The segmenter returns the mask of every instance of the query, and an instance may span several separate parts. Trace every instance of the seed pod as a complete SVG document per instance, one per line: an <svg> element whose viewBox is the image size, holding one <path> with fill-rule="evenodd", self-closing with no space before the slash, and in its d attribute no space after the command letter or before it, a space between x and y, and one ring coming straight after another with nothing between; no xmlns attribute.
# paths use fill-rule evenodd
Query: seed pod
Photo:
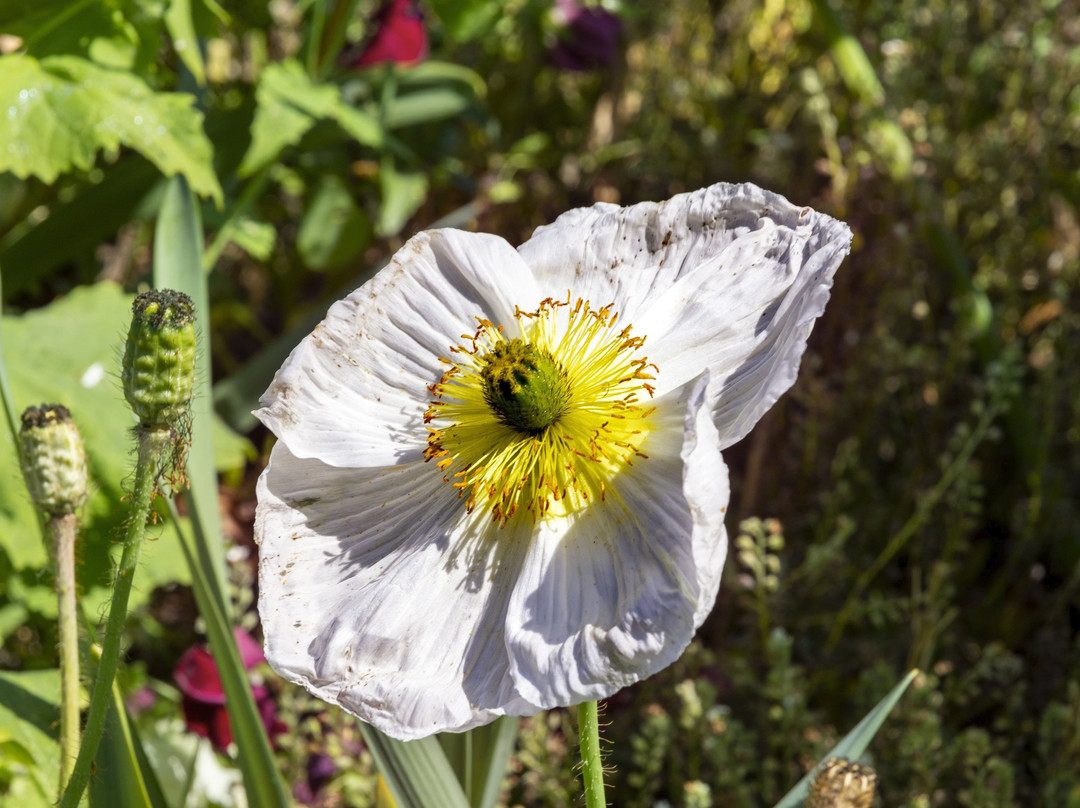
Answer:
<svg viewBox="0 0 1080 808"><path fill-rule="evenodd" d="M22 414L19 435L22 471L33 501L38 508L52 516L58 516L75 513L88 496L86 457L82 440L77 428L71 420L69 411L61 405L43 405L29 408Z"/></svg>
<svg viewBox="0 0 1080 808"><path fill-rule="evenodd" d="M874 802L877 780L877 776L871 767L842 758L834 757L826 760L810 786L809 794L804 803L805 808L870 808Z"/></svg>
<svg viewBox="0 0 1080 808"><path fill-rule="evenodd" d="M170 290L151 290L138 296L133 303L133 317L127 340L122 369L122 378L125 396L143 427L171 427L186 418L195 380L194 366L196 339L194 327L195 313L191 299L185 294Z"/></svg>

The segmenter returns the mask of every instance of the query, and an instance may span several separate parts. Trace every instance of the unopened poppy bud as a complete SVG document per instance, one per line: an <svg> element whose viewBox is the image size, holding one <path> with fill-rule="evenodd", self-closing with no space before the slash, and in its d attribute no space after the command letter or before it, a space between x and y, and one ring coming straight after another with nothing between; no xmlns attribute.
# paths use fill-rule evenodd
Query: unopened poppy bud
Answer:
<svg viewBox="0 0 1080 808"><path fill-rule="evenodd" d="M870 808L874 801L877 779L875 772L868 766L842 758L834 757L826 760L810 786L809 794L804 803L805 808Z"/></svg>
<svg viewBox="0 0 1080 808"><path fill-rule="evenodd" d="M194 305L187 295L171 290L151 290L138 296L133 303L133 316L123 359L122 376L125 396L143 426L171 426L186 415L195 381L194 363L196 346Z"/></svg>
<svg viewBox="0 0 1080 808"><path fill-rule="evenodd" d="M88 492L86 457L82 439L66 408L60 405L44 405L28 408L22 415L19 435L23 475L35 506L53 516L57 516L75 513L86 500Z"/></svg>

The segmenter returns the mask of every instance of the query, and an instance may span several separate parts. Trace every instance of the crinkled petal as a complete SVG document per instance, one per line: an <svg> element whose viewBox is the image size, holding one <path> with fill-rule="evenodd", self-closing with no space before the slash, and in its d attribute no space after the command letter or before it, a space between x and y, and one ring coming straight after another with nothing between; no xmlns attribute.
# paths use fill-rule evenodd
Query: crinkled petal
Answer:
<svg viewBox="0 0 1080 808"><path fill-rule="evenodd" d="M291 353L262 399L263 408L255 413L298 457L314 457L336 467L390 466L419 458L427 441L422 416L431 398L427 387L437 381L446 367L440 361L463 336L475 332L478 316L513 327L514 303L526 297L532 306L540 299L531 272L511 246L498 237L451 230L436 230L415 235L374 279L331 307L325 320Z"/></svg>
<svg viewBox="0 0 1080 808"><path fill-rule="evenodd" d="M848 251L851 235L845 224L806 208L796 208L781 196L750 185L719 184L660 203L644 203L626 208L604 205L572 211L539 230L519 250L550 294L572 287L574 295L595 301L614 301L623 323L632 322L636 336L645 336L648 358L658 366L657 393L675 389L707 369L713 379L710 397L723 448L739 440L794 381L812 324L824 309L834 273Z"/></svg>
<svg viewBox="0 0 1080 808"><path fill-rule="evenodd" d="M492 539L490 518L480 526L467 517L455 490L422 462L387 468L341 469L311 458L298 458L280 441L274 448L270 464L259 480L256 538L260 545L260 609L269 664L282 676L303 685L320 698L351 711L389 735L405 740L445 730L458 731L489 722L502 713L535 713L539 708L525 703L513 690L505 647L503 621L525 541L504 531Z"/></svg>
<svg viewBox="0 0 1080 808"><path fill-rule="evenodd" d="M548 708L604 697L671 664L682 653L714 602L728 545L723 520L729 493L727 476L707 402L705 378L657 402L656 428L643 447L647 455L611 481L624 505L611 500L568 517L538 523L508 609L506 635L515 687L527 701Z"/></svg>

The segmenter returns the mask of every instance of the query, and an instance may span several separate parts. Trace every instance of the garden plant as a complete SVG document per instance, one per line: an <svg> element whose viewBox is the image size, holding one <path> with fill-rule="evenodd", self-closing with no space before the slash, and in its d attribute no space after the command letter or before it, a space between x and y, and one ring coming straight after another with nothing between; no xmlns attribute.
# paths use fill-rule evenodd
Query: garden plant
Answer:
<svg viewBox="0 0 1080 808"><path fill-rule="evenodd" d="M602 0L244 0L6 0L0 7L0 389L7 427L0 441L0 806L475 808L825 806L1080 806L1080 17L1077 1L674 0L663 5Z"/></svg>

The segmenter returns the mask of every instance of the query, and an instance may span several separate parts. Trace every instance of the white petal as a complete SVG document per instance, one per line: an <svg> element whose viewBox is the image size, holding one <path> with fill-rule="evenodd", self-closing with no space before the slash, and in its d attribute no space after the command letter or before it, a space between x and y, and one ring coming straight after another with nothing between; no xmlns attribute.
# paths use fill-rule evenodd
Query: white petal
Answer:
<svg viewBox="0 0 1080 808"><path fill-rule="evenodd" d="M728 497L727 475L709 413L704 378L690 390L657 402L658 432L651 434L643 448L649 456L612 480L627 507L609 502L564 519L539 523L509 606L506 633L515 687L527 701L548 708L604 697L665 667L678 658L713 605L727 549L723 519Z"/></svg>
<svg viewBox="0 0 1080 808"><path fill-rule="evenodd" d="M723 448L741 439L794 381L813 321L823 312L834 272L849 248L850 232L845 224L806 208L797 208L780 196L753 186L721 184L660 203L646 203L627 208L599 205L565 214L518 249L546 285L573 286L575 295L598 301L614 298L623 322L632 322L636 336L645 336L648 358L658 366L657 393L678 387L707 369L713 380L710 394Z"/></svg>
<svg viewBox="0 0 1080 808"><path fill-rule="evenodd" d="M456 731L484 724L505 713L535 713L539 708L524 702L511 687L502 623L527 536L468 534L479 522L463 519L464 511L455 490L423 463L388 468L340 469L313 459L297 458L279 441L259 482L256 539L260 545L260 613L266 638L266 657L276 671L327 701L351 711L389 735L405 740L445 730Z"/></svg>
<svg viewBox="0 0 1080 808"><path fill-rule="evenodd" d="M439 229L414 236L375 278L330 308L326 319L293 351L262 398L263 408L255 413L298 457L316 457L331 465L349 467L393 465L418 458L427 441L422 416L431 398L427 387L437 381L446 367L440 361L463 336L475 332L478 316L513 327L514 302L523 296L532 304L540 299L530 270L508 244L499 237Z"/></svg>

